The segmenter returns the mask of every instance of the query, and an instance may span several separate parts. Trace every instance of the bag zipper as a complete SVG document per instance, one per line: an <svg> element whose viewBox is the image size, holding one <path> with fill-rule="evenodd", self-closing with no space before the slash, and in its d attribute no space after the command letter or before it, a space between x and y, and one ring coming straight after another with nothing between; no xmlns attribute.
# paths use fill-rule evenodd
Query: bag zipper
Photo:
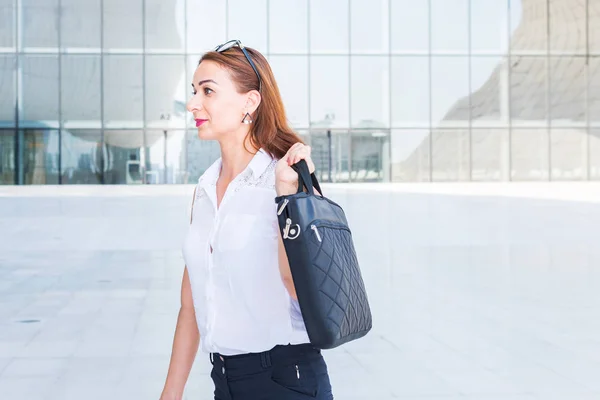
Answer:
<svg viewBox="0 0 600 400"><path fill-rule="evenodd" d="M323 242L322 241L321 237L317 228L313 223L311 226L311 228L315 233L316 237L319 242Z"/></svg>

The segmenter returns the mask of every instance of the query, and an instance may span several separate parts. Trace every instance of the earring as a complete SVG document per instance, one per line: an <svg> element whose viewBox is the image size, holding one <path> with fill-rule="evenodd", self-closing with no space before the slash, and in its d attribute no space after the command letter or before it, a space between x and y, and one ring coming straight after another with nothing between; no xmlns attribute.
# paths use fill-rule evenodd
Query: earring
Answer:
<svg viewBox="0 0 600 400"><path fill-rule="evenodd" d="M253 121L249 113L246 113L244 117L241 122L245 124L251 124Z"/></svg>

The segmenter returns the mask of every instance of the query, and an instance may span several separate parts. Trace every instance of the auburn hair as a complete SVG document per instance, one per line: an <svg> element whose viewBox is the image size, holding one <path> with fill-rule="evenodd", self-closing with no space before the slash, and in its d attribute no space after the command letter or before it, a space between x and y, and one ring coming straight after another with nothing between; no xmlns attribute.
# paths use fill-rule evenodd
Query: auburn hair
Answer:
<svg viewBox="0 0 600 400"><path fill-rule="evenodd" d="M236 46L221 52L210 51L204 54L200 59L199 64L204 61L212 61L227 69L237 88L239 93L246 93L252 90L257 90L261 95L261 101L257 109L252 116L253 122L250 126L250 132L246 138L254 148L263 149L275 158L280 159L285 155L291 146L298 142L305 142L289 126L280 92L270 65L264 56L258 51L252 48L245 47L257 69L262 83L259 91L259 80L251 65L240 48Z"/></svg>

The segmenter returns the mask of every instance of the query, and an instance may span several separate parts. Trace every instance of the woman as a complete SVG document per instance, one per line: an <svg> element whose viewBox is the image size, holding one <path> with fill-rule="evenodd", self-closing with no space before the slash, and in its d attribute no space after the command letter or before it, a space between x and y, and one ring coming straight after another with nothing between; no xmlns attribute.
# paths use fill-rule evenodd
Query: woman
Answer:
<svg viewBox="0 0 600 400"><path fill-rule="evenodd" d="M181 399L198 347L208 354L213 365L211 376L215 386L214 399L242 400L333 399L326 363L319 350L310 345L298 305L295 289L277 221L275 196L296 193L298 176L290 166L303 158L314 172L309 149L288 125L283 105L275 79L266 59L256 50L243 47L239 41L230 41L205 54L201 59L193 77L193 96L186 107L194 116L200 140L218 140L222 156L200 178L194 194L190 227L183 248L185 263L181 293L181 302L168 374L161 399Z"/></svg>

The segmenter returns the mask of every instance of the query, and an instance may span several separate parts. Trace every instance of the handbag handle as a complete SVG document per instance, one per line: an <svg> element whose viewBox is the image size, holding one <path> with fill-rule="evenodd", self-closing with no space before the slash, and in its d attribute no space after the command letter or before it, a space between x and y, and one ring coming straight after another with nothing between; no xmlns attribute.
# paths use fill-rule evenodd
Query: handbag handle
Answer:
<svg viewBox="0 0 600 400"><path fill-rule="evenodd" d="M307 162L303 159L294 164L291 166L298 174L298 189L297 193L303 192L305 186L311 195L315 195L314 190L315 188L322 197L323 193L319 183L314 173L310 174Z"/></svg>

